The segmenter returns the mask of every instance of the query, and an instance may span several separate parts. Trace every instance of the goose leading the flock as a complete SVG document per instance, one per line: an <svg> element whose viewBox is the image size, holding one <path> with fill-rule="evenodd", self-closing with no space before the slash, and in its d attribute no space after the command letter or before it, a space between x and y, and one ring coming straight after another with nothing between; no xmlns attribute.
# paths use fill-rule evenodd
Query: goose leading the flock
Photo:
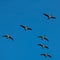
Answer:
<svg viewBox="0 0 60 60"><path fill-rule="evenodd" d="M45 13L42 14L45 15L47 17L49 18L47 19L52 19L50 18L55 19L56 19L56 17L49 15Z"/></svg>

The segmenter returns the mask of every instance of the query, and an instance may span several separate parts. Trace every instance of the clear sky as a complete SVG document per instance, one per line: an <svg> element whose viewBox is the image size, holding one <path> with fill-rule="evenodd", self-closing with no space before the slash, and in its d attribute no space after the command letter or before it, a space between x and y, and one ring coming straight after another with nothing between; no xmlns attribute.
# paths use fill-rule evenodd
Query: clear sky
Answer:
<svg viewBox="0 0 60 60"><path fill-rule="evenodd" d="M58 0L0 0L0 60L56 60L60 59L60 1ZM43 41L40 39L36 37L40 35L46 35L49 40L49 42ZM48 20L47 17L44 16L43 13L47 13L52 15L57 17L55 18L57 19L54 19ZM6 35L4 34L9 34L13 36L14 40L15 41L12 41L8 39L3 38L2 35ZM25 30L18 25L22 25L20 24L31 27L32 29L32 31L23 31ZM47 44L45 45L49 46L50 49L43 49L36 44L40 44L38 43ZM46 58L42 56L39 55L42 53L48 53L53 56L51 57L53 58Z"/></svg>

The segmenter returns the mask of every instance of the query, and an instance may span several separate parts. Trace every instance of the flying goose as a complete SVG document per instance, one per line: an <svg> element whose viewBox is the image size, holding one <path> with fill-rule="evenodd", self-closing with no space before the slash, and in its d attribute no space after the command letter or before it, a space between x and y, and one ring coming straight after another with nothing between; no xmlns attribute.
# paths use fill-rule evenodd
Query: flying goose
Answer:
<svg viewBox="0 0 60 60"><path fill-rule="evenodd" d="M22 25L19 25L23 28L25 29L23 30L32 30L32 29L26 26Z"/></svg>
<svg viewBox="0 0 60 60"><path fill-rule="evenodd" d="M45 48L49 49L48 46L47 46L43 44L37 44L43 48Z"/></svg>
<svg viewBox="0 0 60 60"><path fill-rule="evenodd" d="M49 18L47 19L52 19L50 18L55 19L56 19L56 17L49 15L45 13L42 15L46 15L45 16Z"/></svg>
<svg viewBox="0 0 60 60"><path fill-rule="evenodd" d="M1 36L6 38L9 39L14 40L11 35L7 34L3 36Z"/></svg>
<svg viewBox="0 0 60 60"><path fill-rule="evenodd" d="M42 56L51 58L52 56L48 54L39 54Z"/></svg>
<svg viewBox="0 0 60 60"><path fill-rule="evenodd" d="M48 38L43 35L44 36L37 36L43 40L49 41Z"/></svg>

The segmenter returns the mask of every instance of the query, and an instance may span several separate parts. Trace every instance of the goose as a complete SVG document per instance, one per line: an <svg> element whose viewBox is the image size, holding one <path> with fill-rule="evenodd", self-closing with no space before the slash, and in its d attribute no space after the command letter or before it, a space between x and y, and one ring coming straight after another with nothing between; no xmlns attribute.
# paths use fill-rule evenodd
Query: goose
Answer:
<svg viewBox="0 0 60 60"><path fill-rule="evenodd" d="M49 41L48 38L43 35L44 36L37 36L43 40Z"/></svg>
<svg viewBox="0 0 60 60"><path fill-rule="evenodd" d="M14 40L11 35L7 34L3 36L1 36L6 38L9 39Z"/></svg>
<svg viewBox="0 0 60 60"><path fill-rule="evenodd" d="M56 19L56 17L49 15L45 13L42 15L46 15L45 16L49 18L47 19L52 19L50 18L55 19Z"/></svg>
<svg viewBox="0 0 60 60"><path fill-rule="evenodd" d="M49 49L48 46L47 46L43 44L37 44L43 48L45 48Z"/></svg>
<svg viewBox="0 0 60 60"><path fill-rule="evenodd" d="M20 25L23 29L24 27L25 32L27 30L32 30L32 29L26 26L22 25Z"/></svg>
<svg viewBox="0 0 60 60"><path fill-rule="evenodd" d="M42 56L51 58L52 56L48 54L39 54Z"/></svg>

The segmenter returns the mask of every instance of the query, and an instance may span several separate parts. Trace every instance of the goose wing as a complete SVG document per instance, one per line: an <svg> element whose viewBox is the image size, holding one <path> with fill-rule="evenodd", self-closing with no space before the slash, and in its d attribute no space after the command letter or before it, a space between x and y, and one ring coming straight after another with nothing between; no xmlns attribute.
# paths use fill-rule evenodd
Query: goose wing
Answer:
<svg viewBox="0 0 60 60"><path fill-rule="evenodd" d="M40 54L41 56L45 56L45 54Z"/></svg>
<svg viewBox="0 0 60 60"><path fill-rule="evenodd" d="M40 46L44 46L42 44L38 44Z"/></svg>
<svg viewBox="0 0 60 60"><path fill-rule="evenodd" d="M56 19L56 17L51 16L51 18Z"/></svg>
<svg viewBox="0 0 60 60"><path fill-rule="evenodd" d="M49 15L44 13L43 15L47 16L48 18L49 16Z"/></svg>
<svg viewBox="0 0 60 60"><path fill-rule="evenodd" d="M11 40L15 40L10 36L9 37Z"/></svg>
<svg viewBox="0 0 60 60"><path fill-rule="evenodd" d="M45 36L44 39L48 41L48 40Z"/></svg>
<svg viewBox="0 0 60 60"><path fill-rule="evenodd" d="M42 36L38 36L38 38L44 38Z"/></svg>
<svg viewBox="0 0 60 60"><path fill-rule="evenodd" d="M25 28L25 26L21 25L19 25L23 28Z"/></svg>
<svg viewBox="0 0 60 60"><path fill-rule="evenodd" d="M2 37L7 37L7 35L3 35Z"/></svg>
<svg viewBox="0 0 60 60"><path fill-rule="evenodd" d="M51 58L53 56L49 55L47 56Z"/></svg>
<svg viewBox="0 0 60 60"><path fill-rule="evenodd" d="M27 28L29 30L33 30L31 28Z"/></svg>
<svg viewBox="0 0 60 60"><path fill-rule="evenodd" d="M45 45L45 48L49 49L48 46Z"/></svg>

